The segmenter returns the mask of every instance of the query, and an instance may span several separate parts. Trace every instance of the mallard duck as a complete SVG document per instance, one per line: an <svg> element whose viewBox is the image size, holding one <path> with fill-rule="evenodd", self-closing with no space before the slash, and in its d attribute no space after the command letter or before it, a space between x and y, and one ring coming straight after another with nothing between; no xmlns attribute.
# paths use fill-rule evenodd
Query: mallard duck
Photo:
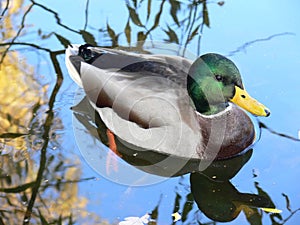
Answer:
<svg viewBox="0 0 300 225"><path fill-rule="evenodd" d="M253 142L255 138L255 133L252 121L244 110L246 110L256 116L270 116L270 110L250 96L244 88L239 70L231 60L219 54L209 53L201 56L193 62L188 59L179 56L163 55L153 55L129 52L116 49L110 49L95 47L87 45L70 45L66 51L66 65L71 78L85 91L90 103L100 116L106 127L116 136L118 141L132 150L132 154L151 153L149 156L157 154L174 157L179 159L198 160L212 160L232 157L248 148Z"/></svg>

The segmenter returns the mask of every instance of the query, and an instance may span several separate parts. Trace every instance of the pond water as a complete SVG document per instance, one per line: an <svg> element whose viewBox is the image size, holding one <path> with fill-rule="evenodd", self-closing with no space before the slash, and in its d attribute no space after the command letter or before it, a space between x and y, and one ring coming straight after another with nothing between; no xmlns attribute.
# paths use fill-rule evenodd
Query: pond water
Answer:
<svg viewBox="0 0 300 225"><path fill-rule="evenodd" d="M63 1L3 0L0 5L1 49L0 87L0 224L117 224L131 216L127 224L219 224L224 220L228 224L300 224L300 186L297 180L300 170L300 106L299 102L300 28L299 2L290 0L288 5L279 0L251 1L185 1L117 0L111 1L67 0ZM69 76L65 65L64 52L69 43L88 43L99 46L114 47L119 46L126 47L149 40L162 42L166 41L186 47L186 58L214 51L227 56L235 62L241 72L247 91L271 110L271 116L266 118L251 117L257 128L257 141L251 150L236 158L215 163L211 169L201 174L187 174L171 178L150 174L134 168L111 153L99 140L97 131L76 114L73 106L84 98L84 93ZM281 213L268 212L260 208L277 208ZM111 160L112 167L106 167L107 160ZM217 175L217 182L207 178Z"/></svg>

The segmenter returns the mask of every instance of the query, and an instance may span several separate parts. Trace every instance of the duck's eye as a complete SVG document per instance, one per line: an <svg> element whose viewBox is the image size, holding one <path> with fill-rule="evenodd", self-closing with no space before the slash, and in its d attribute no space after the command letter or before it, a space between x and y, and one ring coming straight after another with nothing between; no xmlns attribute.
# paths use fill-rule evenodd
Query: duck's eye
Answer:
<svg viewBox="0 0 300 225"><path fill-rule="evenodd" d="M218 81L222 81L223 79L224 78L220 75L219 74L215 75L215 79Z"/></svg>

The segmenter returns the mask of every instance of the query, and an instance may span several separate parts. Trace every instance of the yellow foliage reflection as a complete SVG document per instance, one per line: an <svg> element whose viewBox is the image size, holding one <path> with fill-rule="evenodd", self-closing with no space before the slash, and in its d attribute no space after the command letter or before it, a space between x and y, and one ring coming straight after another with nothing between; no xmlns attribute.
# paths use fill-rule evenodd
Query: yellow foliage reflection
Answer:
<svg viewBox="0 0 300 225"><path fill-rule="evenodd" d="M46 124L50 106L47 94L48 87L40 83L35 77L34 68L19 51L13 50L6 51L8 46L0 47L0 57L5 56L0 66L0 224L22 224L31 198L32 198L35 185L40 184L31 213L31 221L38 223L43 220L54 224L62 218L66 220L74 220L92 215L86 209L88 201L85 197L80 197L78 184L81 180L81 171L80 162L73 158L69 160L55 147L56 151L46 155L45 166L41 183L36 182L41 165L37 158L50 147L53 143L59 147L57 131L63 129L62 120L56 115ZM9 7L4 17L0 18L0 41L7 44L18 35L27 35L23 32L18 32L26 7L23 0L9 1ZM5 8L6 1L0 1L1 9ZM46 125L50 127L49 132L44 135Z"/></svg>
<svg viewBox="0 0 300 225"><path fill-rule="evenodd" d="M20 133L28 134L28 127L33 115L32 109L36 104L41 105L45 104L46 99L45 95L46 87L42 87L34 78L34 70L32 66L28 65L19 53L15 51L9 51L3 61L0 68L0 134L11 133L22 134ZM16 33L15 29L19 29L17 25L15 28L14 21L18 18L17 16L22 13L24 8L23 4L23 0L17 0L15 1L11 1L8 10L7 15L3 18L1 18L0 29L2 30L0 40L3 42L12 39ZM12 140L6 140L5 143L1 140L3 148L7 151L15 150L14 156L19 156L21 151L26 151L26 144L23 136ZM1 55L4 53L5 49L4 47L0 48ZM5 1L1 1L2 7L3 9ZM23 152L24 155L28 154Z"/></svg>

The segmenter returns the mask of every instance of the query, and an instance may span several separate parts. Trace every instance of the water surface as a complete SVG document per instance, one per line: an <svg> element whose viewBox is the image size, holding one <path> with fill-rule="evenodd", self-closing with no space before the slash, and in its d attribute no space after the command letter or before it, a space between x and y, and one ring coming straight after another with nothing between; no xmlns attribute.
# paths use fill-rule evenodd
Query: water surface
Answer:
<svg viewBox="0 0 300 225"><path fill-rule="evenodd" d="M225 202L240 193L258 194L272 201L274 207L283 211L279 214L267 213L259 208L247 207L239 214L229 215L228 224L300 224L299 207L300 197L297 179L300 169L300 159L298 135L300 127L299 82L298 68L300 63L300 20L298 10L299 3L294 1L284 4L280 1L222 1L218 2L192 1L71 1L15 1L3 0L1 4L1 27L0 154L0 189L1 195L0 224L116 224L128 216L141 217L148 213L152 218L151 224L173 224L172 213L177 212L183 217L177 224L217 224L230 209L220 203L222 196L226 195ZM132 45L137 41L146 40L168 41L186 47L193 55L215 52L228 56L239 66L247 91L271 109L271 117L261 119L253 118L254 123L261 126L261 137L252 150L232 164L241 167L225 178L227 184L221 185L210 181L204 176L196 175L194 184L199 185L200 202L220 207L203 207L200 211L190 191L190 174L167 179L139 171L139 176L154 180L153 184L136 187L132 184L123 185L94 169L81 153L75 138L77 132L82 132L91 148L96 148L94 158L98 159L98 146L103 146L77 121L74 126L72 106L80 91L74 82L69 78L64 62L64 51L68 43L87 43L110 47ZM218 196L211 193L215 190L222 190ZM117 176L127 176L112 170ZM119 169L125 162L119 161ZM232 165L226 161L226 167Z"/></svg>

